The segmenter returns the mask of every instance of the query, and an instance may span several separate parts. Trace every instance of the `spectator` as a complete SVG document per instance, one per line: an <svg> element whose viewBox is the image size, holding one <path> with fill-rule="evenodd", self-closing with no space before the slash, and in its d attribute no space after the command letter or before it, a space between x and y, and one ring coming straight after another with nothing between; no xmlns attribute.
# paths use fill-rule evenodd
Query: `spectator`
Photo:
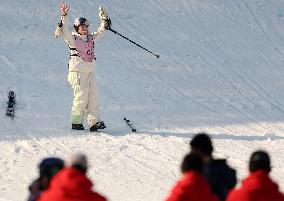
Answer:
<svg viewBox="0 0 284 201"><path fill-rule="evenodd" d="M28 200L29 201L37 201L39 198L42 192L47 189L52 178L52 177L64 167L64 162L62 159L58 158L47 158L43 160L42 161L39 165L39 174L40 172L39 178L34 181L29 187L30 194Z"/></svg>
<svg viewBox="0 0 284 201"><path fill-rule="evenodd" d="M62 170L54 177L48 190L45 191L40 198L40 201L107 201L107 199L101 195L91 190L93 185L91 181L87 178L86 174L88 167L87 159L86 156L80 153L76 153L71 155L66 161L66 165L67 167Z"/></svg>
<svg viewBox="0 0 284 201"><path fill-rule="evenodd" d="M199 133L194 136L190 143L191 151L193 153L195 153L201 156L204 163L205 164L204 169L204 174L209 182L213 192L217 194L222 201L226 200L226 198L230 190L234 188L237 182L236 174L235 170L228 166L225 159L214 159L212 155L213 149L212 141L209 136L205 133Z"/></svg>
<svg viewBox="0 0 284 201"><path fill-rule="evenodd" d="M249 170L250 174L242 183L242 185L239 190L235 189L229 193L227 201L284 201L284 195L279 191L278 186L269 176L271 170L270 159L268 153L264 151L255 151L251 156L249 163Z"/></svg>
<svg viewBox="0 0 284 201"><path fill-rule="evenodd" d="M181 171L183 174L183 176L180 181L177 182L170 195L166 200L167 201L219 201L219 199L217 195L216 195L212 192L209 184L203 176L202 173L203 164L200 156L196 154L191 153L187 155L186 155L182 163L181 167Z"/></svg>

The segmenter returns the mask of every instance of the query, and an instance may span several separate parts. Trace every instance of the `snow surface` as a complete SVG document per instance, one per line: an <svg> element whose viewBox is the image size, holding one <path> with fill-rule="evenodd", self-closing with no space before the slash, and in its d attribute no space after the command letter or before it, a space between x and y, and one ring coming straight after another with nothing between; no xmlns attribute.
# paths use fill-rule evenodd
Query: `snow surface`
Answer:
<svg viewBox="0 0 284 201"><path fill-rule="evenodd" d="M87 16L94 30L99 26L98 9L99 4L106 6L113 23L114 29L161 56L158 59L109 31L96 45L97 67L97 78L101 96L101 108L103 120L107 122L108 127L104 133L71 132L69 119L72 100L72 91L67 81L68 48L63 40L54 40L53 34L60 15L58 0L20 0L14 1L0 0L1 29L0 34L0 86L1 106L4 111L6 106L6 97L9 90L15 90L17 96L16 117L12 120L6 117L3 111L0 115L1 126L0 131L0 201L11 201L26 200L28 193L27 187L37 175L37 165L43 157L52 156L64 157L70 152L81 150L88 154L91 166L89 174L95 184L94 188L105 195L112 201L150 201L163 200L180 175L179 166L183 156L188 150L188 143L195 132L204 131L211 133L214 140L215 156L227 158L230 165L237 169L239 181L247 175L247 162L252 151L261 148L268 150L272 156L273 168L272 175L284 191L284 160L283 156L284 130L284 0L165 0L145 1L111 0L85 1L67 0L71 7L70 14L71 22L77 16ZM124 116L131 119L139 132L132 134L123 121Z"/></svg>

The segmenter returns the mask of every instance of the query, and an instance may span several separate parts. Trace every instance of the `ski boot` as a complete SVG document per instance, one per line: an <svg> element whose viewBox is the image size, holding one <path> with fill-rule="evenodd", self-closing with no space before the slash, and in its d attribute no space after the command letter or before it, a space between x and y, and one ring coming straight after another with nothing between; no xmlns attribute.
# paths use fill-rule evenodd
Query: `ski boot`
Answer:
<svg viewBox="0 0 284 201"><path fill-rule="evenodd" d="M72 129L75 130L84 130L84 126L81 124L73 124L72 122Z"/></svg>
<svg viewBox="0 0 284 201"><path fill-rule="evenodd" d="M99 129L103 129L107 127L106 126L104 122L102 121L97 122L95 125L94 124L91 128L90 126L90 132L95 132Z"/></svg>

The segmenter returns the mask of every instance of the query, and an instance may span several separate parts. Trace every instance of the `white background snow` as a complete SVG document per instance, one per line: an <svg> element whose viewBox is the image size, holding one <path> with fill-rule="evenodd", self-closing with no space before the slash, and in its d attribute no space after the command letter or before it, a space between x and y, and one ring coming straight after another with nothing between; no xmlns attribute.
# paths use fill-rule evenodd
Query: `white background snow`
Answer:
<svg viewBox="0 0 284 201"><path fill-rule="evenodd" d="M28 193L27 187L37 176L37 165L43 157L52 156L65 157L68 153L79 150L85 152L90 160L89 175L95 183L95 189L107 196L112 201L154 201L163 200L180 175L179 166L183 156L189 149L188 143L195 132L206 131L213 135L216 157L227 158L229 164L237 169L239 181L247 175L247 162L252 151L263 148L270 152L273 164L272 176L284 191L284 160L283 156L284 130L284 0L137 0L133 1L123 0L68 0L70 7L70 28L75 17L86 16L91 23L91 30L95 31L99 25L98 8L100 4L106 7L112 20L114 29L161 56L158 59L109 31L96 43L97 69L97 81L100 89L102 118L108 126L104 133L75 132L70 129L70 111L72 103L72 90L67 81L67 65L69 54L67 46L63 40L54 40L53 34L61 14L59 8L60 1L56 0L0 0L0 92L2 112L0 116L0 201L26 200ZM12 120L5 116L7 93L14 89L17 95L16 117ZM123 121L124 117L130 118L139 132L133 135Z"/></svg>

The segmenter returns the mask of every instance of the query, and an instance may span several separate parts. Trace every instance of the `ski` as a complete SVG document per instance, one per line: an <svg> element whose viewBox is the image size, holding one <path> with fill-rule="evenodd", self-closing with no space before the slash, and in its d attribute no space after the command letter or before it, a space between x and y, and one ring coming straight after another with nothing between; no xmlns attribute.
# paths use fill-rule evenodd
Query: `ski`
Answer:
<svg viewBox="0 0 284 201"><path fill-rule="evenodd" d="M136 129L131 125L131 121L126 118L124 118L124 119L126 123L132 130L132 132L136 132Z"/></svg>
<svg viewBox="0 0 284 201"><path fill-rule="evenodd" d="M6 111L6 115L12 117L14 117L14 106L16 103L16 95L14 91L10 91L8 94L8 98Z"/></svg>

